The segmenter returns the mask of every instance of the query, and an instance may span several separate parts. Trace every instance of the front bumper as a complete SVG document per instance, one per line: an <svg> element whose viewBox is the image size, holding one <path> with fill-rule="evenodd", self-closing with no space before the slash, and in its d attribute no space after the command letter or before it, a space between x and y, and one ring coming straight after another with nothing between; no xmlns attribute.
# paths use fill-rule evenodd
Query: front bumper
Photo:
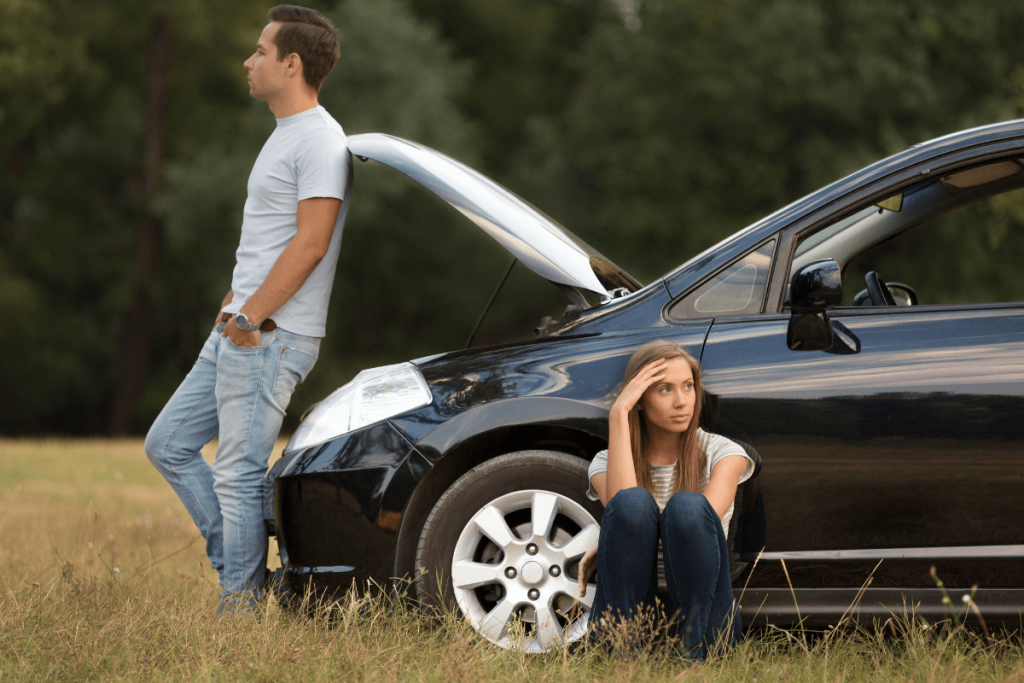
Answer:
<svg viewBox="0 0 1024 683"><path fill-rule="evenodd" d="M361 587L371 582L383 586L396 575L395 559L399 533L412 492L432 466L399 431L386 421L351 433L311 449L292 454L278 462L266 477L264 513L272 512L272 521L267 524L276 534L283 567L280 577L284 589L300 595L311 589L320 597L331 597L347 591L354 583Z"/></svg>

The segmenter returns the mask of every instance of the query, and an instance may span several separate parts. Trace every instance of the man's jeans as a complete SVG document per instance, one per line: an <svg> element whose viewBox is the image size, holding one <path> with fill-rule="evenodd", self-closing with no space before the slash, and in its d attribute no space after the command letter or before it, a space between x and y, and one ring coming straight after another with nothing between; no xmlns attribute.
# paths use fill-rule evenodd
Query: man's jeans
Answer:
<svg viewBox="0 0 1024 683"><path fill-rule="evenodd" d="M145 442L146 455L179 496L206 541L207 555L219 576L221 599L219 611L250 608L262 596L268 540L263 519L263 478L294 387L306 377L318 357L320 339L276 330L260 333L260 346L251 348L240 347L220 335L221 324L211 332L196 363L152 425ZM202 458L201 448L219 436L218 450L212 467Z"/></svg>
<svg viewBox="0 0 1024 683"><path fill-rule="evenodd" d="M654 608L657 591L657 540L661 538L668 592L667 616L678 614L669 635L679 637L687 655L703 660L711 647L717 644L728 646L738 641L741 631L740 615L734 608L727 544L718 515L702 494L681 491L671 497L662 513L649 490L639 487L621 490L610 500L603 514L597 557L598 583L591 614L591 624L600 624L602 619L632 619L641 607Z"/></svg>

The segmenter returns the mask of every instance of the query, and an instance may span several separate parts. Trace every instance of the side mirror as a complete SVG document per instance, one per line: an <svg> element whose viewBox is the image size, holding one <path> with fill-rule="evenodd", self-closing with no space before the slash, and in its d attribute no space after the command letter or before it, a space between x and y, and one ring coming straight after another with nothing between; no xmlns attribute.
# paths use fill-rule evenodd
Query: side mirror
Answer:
<svg viewBox="0 0 1024 683"><path fill-rule="evenodd" d="M790 291L791 311L796 314L821 312L830 306L840 305L842 301L842 278L840 266L833 258L813 262L801 268L791 278Z"/></svg>
<svg viewBox="0 0 1024 683"><path fill-rule="evenodd" d="M833 328L825 309L830 306L839 305L842 301L842 281L841 270L837 262L831 258L811 263L798 270L792 277L790 286L791 316L787 332L787 345L792 350L825 350L831 348L834 338Z"/></svg>

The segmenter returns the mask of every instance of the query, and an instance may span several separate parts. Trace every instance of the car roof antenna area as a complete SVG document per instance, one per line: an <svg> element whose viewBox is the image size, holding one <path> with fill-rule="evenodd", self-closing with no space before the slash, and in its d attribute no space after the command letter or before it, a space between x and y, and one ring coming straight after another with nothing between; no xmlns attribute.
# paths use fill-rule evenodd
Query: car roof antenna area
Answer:
<svg viewBox="0 0 1024 683"><path fill-rule="evenodd" d="M468 338L465 349L470 348L479 329L482 323L508 278L513 268L517 262L518 258L513 259L486 306Z"/></svg>

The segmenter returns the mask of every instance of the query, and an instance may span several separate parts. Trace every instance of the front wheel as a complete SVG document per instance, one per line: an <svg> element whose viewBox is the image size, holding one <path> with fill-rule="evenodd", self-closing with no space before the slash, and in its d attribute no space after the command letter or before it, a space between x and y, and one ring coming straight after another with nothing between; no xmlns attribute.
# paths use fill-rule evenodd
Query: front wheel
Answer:
<svg viewBox="0 0 1024 683"><path fill-rule="evenodd" d="M587 461L554 451L523 451L500 456L467 472L442 495L426 520L417 549L416 566L427 570L417 581L417 596L426 603L456 605L474 628L490 641L503 648L522 648L528 652L543 652L584 636L596 585L588 585L585 597L578 600L578 561L598 539L601 505L587 499Z"/></svg>

